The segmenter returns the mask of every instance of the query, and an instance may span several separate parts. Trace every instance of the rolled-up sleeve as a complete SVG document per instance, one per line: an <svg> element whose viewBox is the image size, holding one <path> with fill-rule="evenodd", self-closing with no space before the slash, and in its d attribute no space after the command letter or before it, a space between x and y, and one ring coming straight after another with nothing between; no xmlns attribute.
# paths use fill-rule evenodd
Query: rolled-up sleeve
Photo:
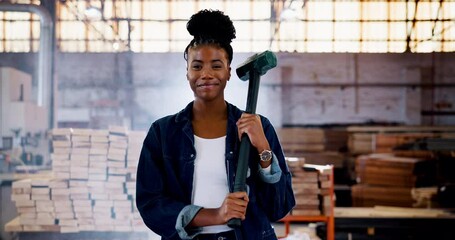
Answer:
<svg viewBox="0 0 455 240"><path fill-rule="evenodd" d="M263 167L259 166L259 175L262 181L272 184L276 183L280 180L282 172L281 168L279 167L278 160L275 154L273 154L272 161L271 165L270 166L266 168L261 168Z"/></svg>
<svg viewBox="0 0 455 240"><path fill-rule="evenodd" d="M186 205L180 212L177 218L176 224L175 227L181 239L191 239L198 234L202 230L199 227L187 228L188 225L202 208L202 207L194 205Z"/></svg>

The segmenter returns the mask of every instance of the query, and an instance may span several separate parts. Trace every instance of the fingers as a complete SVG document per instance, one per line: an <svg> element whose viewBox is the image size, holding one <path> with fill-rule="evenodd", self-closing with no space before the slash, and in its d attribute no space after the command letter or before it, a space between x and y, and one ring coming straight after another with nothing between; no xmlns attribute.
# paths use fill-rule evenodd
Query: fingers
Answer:
<svg viewBox="0 0 455 240"><path fill-rule="evenodd" d="M234 199L238 199L239 201L240 203L240 201L245 203L246 204L248 203L249 199L249 198L246 192L232 192L234 193L229 193L227 196L227 198Z"/></svg>
<svg viewBox="0 0 455 240"><path fill-rule="evenodd" d="M249 200L248 196L246 192L237 192L233 193L229 193L226 197L220 209L222 217L225 222L233 218L238 218L243 220L245 219L246 211Z"/></svg>
<svg viewBox="0 0 455 240"><path fill-rule="evenodd" d="M262 125L261 120L259 115L253 114L243 113L241 117L237 122L238 133L239 140L245 132L247 134L250 140L251 144L259 150L264 149L269 149L269 144L266 138Z"/></svg>
<svg viewBox="0 0 455 240"><path fill-rule="evenodd" d="M237 126L240 139L244 132L245 133L249 135L250 139L251 137L251 133L253 133L258 130L259 130L259 126L262 131L262 129L259 115L244 113L243 113L241 117L237 122Z"/></svg>
<svg viewBox="0 0 455 240"><path fill-rule="evenodd" d="M237 123L237 126L242 127L247 126L248 124L256 122L256 123L260 123L260 119L259 115L253 114L243 113Z"/></svg>

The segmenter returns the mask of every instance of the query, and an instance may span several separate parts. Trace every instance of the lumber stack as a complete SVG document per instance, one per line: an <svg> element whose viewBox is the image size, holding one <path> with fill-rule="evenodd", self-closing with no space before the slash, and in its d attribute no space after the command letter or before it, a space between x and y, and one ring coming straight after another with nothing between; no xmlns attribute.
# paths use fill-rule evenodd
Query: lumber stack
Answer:
<svg viewBox="0 0 455 240"><path fill-rule="evenodd" d="M283 128L277 129L277 133L286 156L298 157L302 154L308 152L320 152L324 150L325 138L324 132L322 129L312 128L305 128L293 127L291 128Z"/></svg>
<svg viewBox="0 0 455 240"><path fill-rule="evenodd" d="M357 155L358 154L366 154L374 152L374 134L368 133L350 133L348 139L348 145L349 151L353 154Z"/></svg>
<svg viewBox="0 0 455 240"><path fill-rule="evenodd" d="M331 167L319 165L307 164L304 163L304 159L300 158L286 158L292 175L292 186L297 205L292 210L291 215L302 216L312 216L327 215L331 214L331 209L333 208L333 204L331 196L333 188L331 178L332 171Z"/></svg>
<svg viewBox="0 0 455 240"><path fill-rule="evenodd" d="M412 189L411 194L414 201L413 207L416 207L429 209L431 208L438 207L437 196L438 188L439 187L436 186L432 187L426 187L416 188Z"/></svg>
<svg viewBox="0 0 455 240"><path fill-rule="evenodd" d="M345 164L345 158L346 158L344 154L337 152L329 151L326 151L322 152L314 152L302 153L300 157L301 158L305 159L305 163L309 164L322 165L332 165L336 168L343 168Z"/></svg>
<svg viewBox="0 0 455 240"><path fill-rule="evenodd" d="M409 207L413 205L414 201L411 194L411 190L417 187L429 186L435 183L435 163L431 160L412 158L397 157L392 154L371 154L369 155L362 155L357 158L355 170L356 171L358 184L352 186L352 191L353 205L360 207L368 207L378 205Z"/></svg>
<svg viewBox="0 0 455 240"><path fill-rule="evenodd" d="M22 231L30 231L32 227L36 231L59 231L63 233L86 231L111 231L126 232L147 230L135 206L135 192L136 170L143 139L145 138L145 132L127 131L127 128L111 126L106 130L80 129L52 129L52 141L53 151L51 155L53 176L48 179L30 179L14 182L12 199L15 203L19 213L19 225Z"/></svg>
<svg viewBox="0 0 455 240"><path fill-rule="evenodd" d="M349 134L348 133L345 128L331 128L329 129L324 129L325 144L324 147L325 151L338 152L345 152L347 151Z"/></svg>
<svg viewBox="0 0 455 240"><path fill-rule="evenodd" d="M15 202L17 210L20 216L19 221L21 231L27 231L31 232L36 231L59 231L59 227L56 223L56 219L54 207L54 203L51 199L50 195L51 191L49 179L27 179L13 182L11 200Z"/></svg>
<svg viewBox="0 0 455 240"><path fill-rule="evenodd" d="M348 144L349 152L355 155L375 153L384 153L395 152L394 148L401 145L417 141L417 140L433 138L437 139L441 138L445 139L455 138L455 128L452 126L352 126L345 129L348 133ZM429 155L428 152L418 151L399 151L400 154L404 156L416 156L425 157Z"/></svg>
<svg viewBox="0 0 455 240"><path fill-rule="evenodd" d="M410 143L421 139L438 137L440 134L430 133L398 133L400 134L394 133L381 133L375 135L375 141L374 152L379 153L389 153L394 152L394 148L404 144Z"/></svg>
<svg viewBox="0 0 455 240"><path fill-rule="evenodd" d="M298 127L287 127L285 128L278 128L277 131L283 151L287 157L295 157L305 159L305 163L319 165L332 165L336 168L344 168L346 157L343 151L346 151L347 147L347 132L341 128L337 129L308 128Z"/></svg>
<svg viewBox="0 0 455 240"><path fill-rule="evenodd" d="M316 169L319 175L319 184L321 191L320 195L321 201L322 214L328 216L333 214L334 202L333 193L334 195L333 176L333 167L328 165L316 165L308 164L304 166L306 167L304 168L312 168Z"/></svg>

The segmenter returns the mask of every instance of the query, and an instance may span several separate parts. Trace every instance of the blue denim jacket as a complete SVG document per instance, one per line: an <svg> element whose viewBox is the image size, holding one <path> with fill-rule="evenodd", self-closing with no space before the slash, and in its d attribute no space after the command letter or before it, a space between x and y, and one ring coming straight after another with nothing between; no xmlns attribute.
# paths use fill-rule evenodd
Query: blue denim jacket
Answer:
<svg viewBox="0 0 455 240"><path fill-rule="evenodd" d="M193 183L194 163L196 152L194 146L194 136L191 122L193 103L189 103L187 107L178 113L158 120L152 124L144 141L139 161L137 176L136 203L139 211L146 225L165 240L173 240L186 239L181 237L187 235L189 239L198 233L199 229L184 228L189 223L200 208L191 204L191 199ZM246 218L239 229L236 229L237 236L241 236L245 240L277 239L270 222L277 221L286 215L295 204L291 183L291 176L286 164L281 146L275 131L269 120L261 116L264 131L274 155L271 175L281 171L278 182L270 183L265 181L258 162L259 154L253 150L249 159L250 174L246 181L250 200L247 209ZM232 192L234 183L238 149L240 145L237 132L236 122L240 118L242 111L233 105L228 103L228 116L225 157L229 188ZM280 169L274 169L278 165ZM181 232L182 226L185 232Z"/></svg>

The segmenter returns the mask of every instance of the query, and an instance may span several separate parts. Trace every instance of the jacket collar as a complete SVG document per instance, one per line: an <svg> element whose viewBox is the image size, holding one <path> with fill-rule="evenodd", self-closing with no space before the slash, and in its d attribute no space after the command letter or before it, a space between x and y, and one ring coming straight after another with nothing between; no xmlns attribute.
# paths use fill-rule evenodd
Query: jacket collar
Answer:
<svg viewBox="0 0 455 240"><path fill-rule="evenodd" d="M194 101L191 101L186 107L176 114L176 118L175 119L176 123L186 121L184 122L191 121L193 105Z"/></svg>

